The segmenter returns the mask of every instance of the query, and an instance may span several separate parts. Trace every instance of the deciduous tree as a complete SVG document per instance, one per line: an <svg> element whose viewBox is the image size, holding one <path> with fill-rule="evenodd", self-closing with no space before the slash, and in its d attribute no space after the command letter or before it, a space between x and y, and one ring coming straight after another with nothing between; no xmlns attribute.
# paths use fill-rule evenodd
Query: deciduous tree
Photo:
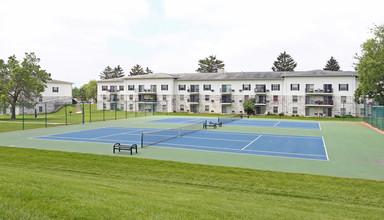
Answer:
<svg viewBox="0 0 384 220"><path fill-rule="evenodd" d="M11 103L11 118L14 119L16 118L15 110L16 108L16 103L28 102L32 102L36 101L36 98L41 97L41 94L47 86L46 85L47 81L51 79L51 74L46 72L46 70L43 70L39 64L40 60L33 52L29 53L25 53L25 57L21 63L17 59L15 55L9 57L7 63L0 59L0 77L1 81L0 86L0 93L5 101Z"/></svg>
<svg viewBox="0 0 384 220"><path fill-rule="evenodd" d="M359 101L359 99L363 99L368 98L375 100L379 105L384 105L384 25L376 26L370 30L373 33L374 37L368 40L361 45L361 55L356 55L357 63L355 63L355 67L359 76L358 81L359 79L360 84L355 93L355 101Z"/></svg>

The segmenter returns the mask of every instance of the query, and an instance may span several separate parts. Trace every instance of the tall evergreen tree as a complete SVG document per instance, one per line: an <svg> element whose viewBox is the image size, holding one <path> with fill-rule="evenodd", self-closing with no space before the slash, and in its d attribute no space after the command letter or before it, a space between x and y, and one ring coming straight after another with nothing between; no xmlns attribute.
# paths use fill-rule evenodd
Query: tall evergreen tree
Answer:
<svg viewBox="0 0 384 220"><path fill-rule="evenodd" d="M216 56L215 56L212 55L207 58L199 60L198 62L199 68L195 71L202 73L213 73L218 72L219 67L220 68L223 68L225 65L222 60L217 59Z"/></svg>
<svg viewBox="0 0 384 220"><path fill-rule="evenodd" d="M100 79L109 79L113 78L113 71L111 67L109 66L108 66L100 73L99 77L100 75Z"/></svg>
<svg viewBox="0 0 384 220"><path fill-rule="evenodd" d="M113 69L113 77L111 78L119 78L124 77L124 72L122 68L121 69L120 65L119 65Z"/></svg>
<svg viewBox="0 0 384 220"><path fill-rule="evenodd" d="M131 69L130 74L131 76L140 75L145 75L146 73L143 69L139 64L137 64Z"/></svg>
<svg viewBox="0 0 384 220"><path fill-rule="evenodd" d="M148 74L152 74L154 72L151 70L147 67L146 66L145 73Z"/></svg>
<svg viewBox="0 0 384 220"><path fill-rule="evenodd" d="M285 50L284 52L280 54L277 58L277 61L274 61L272 69L275 72L290 71L294 71L295 67L296 69L297 64L291 56L292 55L287 54Z"/></svg>
<svg viewBox="0 0 384 220"><path fill-rule="evenodd" d="M334 71L341 71L340 68L340 67L337 61L331 56L330 60L328 60L324 68L323 69L323 70Z"/></svg>

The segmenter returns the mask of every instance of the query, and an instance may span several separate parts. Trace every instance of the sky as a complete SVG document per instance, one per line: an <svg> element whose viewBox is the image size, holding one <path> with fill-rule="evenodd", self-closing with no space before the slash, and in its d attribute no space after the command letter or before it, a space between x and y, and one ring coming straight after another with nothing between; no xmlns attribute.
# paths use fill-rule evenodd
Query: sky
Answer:
<svg viewBox="0 0 384 220"><path fill-rule="evenodd" d="M14 55L21 61L26 52L33 52L41 59L40 66L51 74L53 79L73 82L75 87L79 87L91 80L100 80L99 74L108 66L115 67L119 64L124 70L125 75L129 75L130 70L136 63L157 73L194 73L198 67L198 60L214 55L225 63L225 72L269 71L280 53L286 51L297 63L296 71L323 69L327 61L333 56L344 71L354 70L355 56L361 52L361 44L373 36L370 29L377 25L384 25L384 0L324 0L320 1L304 0L273 0L269 1L249 0L112 0L105 1L93 0L69 0L63 1L41 0L14 0L1 2L0 11L0 59L7 60L9 56Z"/></svg>

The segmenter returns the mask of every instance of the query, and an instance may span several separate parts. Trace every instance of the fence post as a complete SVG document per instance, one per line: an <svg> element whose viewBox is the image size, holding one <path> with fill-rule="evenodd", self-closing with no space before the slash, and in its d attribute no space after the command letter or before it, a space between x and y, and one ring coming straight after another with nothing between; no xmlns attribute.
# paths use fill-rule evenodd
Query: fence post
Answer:
<svg viewBox="0 0 384 220"><path fill-rule="evenodd" d="M64 103L65 111L65 123L67 126L67 107L66 103Z"/></svg>
<svg viewBox="0 0 384 220"><path fill-rule="evenodd" d="M104 101L102 102L103 110L103 121L105 121L105 114Z"/></svg>
<svg viewBox="0 0 384 220"><path fill-rule="evenodd" d="M91 122L91 113L92 105L90 101L89 106L90 110L89 114L90 112L89 120L90 118L90 124Z"/></svg>
<svg viewBox="0 0 384 220"><path fill-rule="evenodd" d="M22 103L22 123L23 127L22 125L24 131L25 128L24 121L24 103Z"/></svg>
<svg viewBox="0 0 384 220"><path fill-rule="evenodd" d="M82 101L82 124L84 124L84 118L85 120L84 116L85 118L84 114L85 116L84 107L84 101Z"/></svg>
<svg viewBox="0 0 384 220"><path fill-rule="evenodd" d="M48 103L44 102L45 106L45 126L47 129L47 104Z"/></svg>

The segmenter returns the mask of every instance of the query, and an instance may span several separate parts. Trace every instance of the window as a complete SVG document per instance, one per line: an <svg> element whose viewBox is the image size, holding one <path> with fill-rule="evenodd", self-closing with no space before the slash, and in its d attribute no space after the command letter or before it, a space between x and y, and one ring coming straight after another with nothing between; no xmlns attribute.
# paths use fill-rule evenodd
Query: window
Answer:
<svg viewBox="0 0 384 220"><path fill-rule="evenodd" d="M244 95L244 101L248 99L249 99L249 95Z"/></svg>
<svg viewBox="0 0 384 220"><path fill-rule="evenodd" d="M133 91L134 89L134 85L128 85L128 89L129 91Z"/></svg>
<svg viewBox="0 0 384 220"><path fill-rule="evenodd" d="M206 90L204 91L211 90L211 85L209 84L205 84L207 85L203 85L203 89Z"/></svg>
<svg viewBox="0 0 384 220"><path fill-rule="evenodd" d="M43 112L43 107L41 106L39 106L39 111L40 113Z"/></svg>
<svg viewBox="0 0 384 220"><path fill-rule="evenodd" d="M119 87L119 91L124 91L124 86L120 85Z"/></svg>
<svg viewBox="0 0 384 220"><path fill-rule="evenodd" d="M266 85L264 84L256 84L255 91L256 92L264 92L262 93L266 92Z"/></svg>
<svg viewBox="0 0 384 220"><path fill-rule="evenodd" d="M292 102L298 102L298 96L297 95L293 95L292 98Z"/></svg>
<svg viewBox="0 0 384 220"><path fill-rule="evenodd" d="M179 91L185 91L186 89L186 85L179 85Z"/></svg>
<svg viewBox="0 0 384 220"><path fill-rule="evenodd" d="M342 108L340 109L341 115L345 115L346 113L346 109L344 108Z"/></svg>
<svg viewBox="0 0 384 220"><path fill-rule="evenodd" d="M129 95L129 100L133 100L133 95Z"/></svg>
<svg viewBox="0 0 384 220"><path fill-rule="evenodd" d="M251 85L249 84L243 84L243 90L246 91L250 91L251 89Z"/></svg>
<svg viewBox="0 0 384 220"><path fill-rule="evenodd" d="M180 101L184 101L184 95L180 95Z"/></svg>
<svg viewBox="0 0 384 220"><path fill-rule="evenodd" d="M108 86L102 86L102 91L107 91L108 90Z"/></svg>
<svg viewBox="0 0 384 220"><path fill-rule="evenodd" d="M311 93L314 92L314 84L306 84L306 91L307 93Z"/></svg>
<svg viewBox="0 0 384 220"><path fill-rule="evenodd" d="M129 110L131 110L132 112L133 108L133 104L129 104Z"/></svg>
<svg viewBox="0 0 384 220"><path fill-rule="evenodd" d="M271 87L271 91L280 91L280 84L272 84Z"/></svg>
<svg viewBox="0 0 384 220"><path fill-rule="evenodd" d="M139 85L139 92L144 92L144 85Z"/></svg>
<svg viewBox="0 0 384 220"><path fill-rule="evenodd" d="M184 111L184 105L180 105L180 111Z"/></svg>
<svg viewBox="0 0 384 220"><path fill-rule="evenodd" d="M360 116L364 116L365 114L365 109L364 108L360 108Z"/></svg>
<svg viewBox="0 0 384 220"><path fill-rule="evenodd" d="M59 92L59 87L52 87L52 92Z"/></svg>
<svg viewBox="0 0 384 220"><path fill-rule="evenodd" d="M191 85L190 89L191 87L190 92L199 92L199 85Z"/></svg>
<svg viewBox="0 0 384 220"><path fill-rule="evenodd" d="M157 85L150 85L150 92L157 92Z"/></svg>
<svg viewBox="0 0 384 220"><path fill-rule="evenodd" d="M222 85L222 87L221 92L225 92L226 93L231 92L231 85L229 84L226 84Z"/></svg>
<svg viewBox="0 0 384 220"><path fill-rule="evenodd" d="M341 96L341 103L342 103L346 102L346 96Z"/></svg>
<svg viewBox="0 0 384 220"><path fill-rule="evenodd" d="M103 100L106 100L107 98L107 96L105 95L103 95Z"/></svg>
<svg viewBox="0 0 384 220"><path fill-rule="evenodd" d="M273 96L273 101L276 102L278 102L278 96L276 95Z"/></svg>
<svg viewBox="0 0 384 220"><path fill-rule="evenodd" d="M124 101L124 95L121 95L120 98L121 101Z"/></svg>
<svg viewBox="0 0 384 220"><path fill-rule="evenodd" d="M291 91L299 91L300 89L300 85L298 84L291 84Z"/></svg>
<svg viewBox="0 0 384 220"><path fill-rule="evenodd" d="M209 101L209 95L205 95L205 101Z"/></svg>
<svg viewBox="0 0 384 220"><path fill-rule="evenodd" d="M103 103L103 110L106 109L106 103Z"/></svg>
<svg viewBox="0 0 384 220"><path fill-rule="evenodd" d="M167 105L162 105L162 110L163 112L167 112Z"/></svg>
<svg viewBox="0 0 384 220"><path fill-rule="evenodd" d="M205 105L205 111L208 112L209 112L209 105Z"/></svg>
<svg viewBox="0 0 384 220"><path fill-rule="evenodd" d="M168 85L161 85L161 90L164 91L168 91Z"/></svg>
<svg viewBox="0 0 384 220"><path fill-rule="evenodd" d="M121 110L124 110L124 104L121 104L120 107Z"/></svg>
<svg viewBox="0 0 384 220"><path fill-rule="evenodd" d="M166 95L163 95L162 99L163 97L163 101L166 101L167 99Z"/></svg>
<svg viewBox="0 0 384 220"><path fill-rule="evenodd" d="M43 100L41 96L39 99L39 102L42 102Z"/></svg>
<svg viewBox="0 0 384 220"><path fill-rule="evenodd" d="M298 112L298 107L293 107L292 109L292 113L295 114L299 113Z"/></svg>
<svg viewBox="0 0 384 220"><path fill-rule="evenodd" d="M116 92L117 90L117 86L110 86L110 92Z"/></svg>
<svg viewBox="0 0 384 220"><path fill-rule="evenodd" d="M339 84L339 91L348 91L348 84Z"/></svg>
<svg viewBox="0 0 384 220"><path fill-rule="evenodd" d="M278 113L278 107L274 106L276 107L273 107L273 113L276 114Z"/></svg>

